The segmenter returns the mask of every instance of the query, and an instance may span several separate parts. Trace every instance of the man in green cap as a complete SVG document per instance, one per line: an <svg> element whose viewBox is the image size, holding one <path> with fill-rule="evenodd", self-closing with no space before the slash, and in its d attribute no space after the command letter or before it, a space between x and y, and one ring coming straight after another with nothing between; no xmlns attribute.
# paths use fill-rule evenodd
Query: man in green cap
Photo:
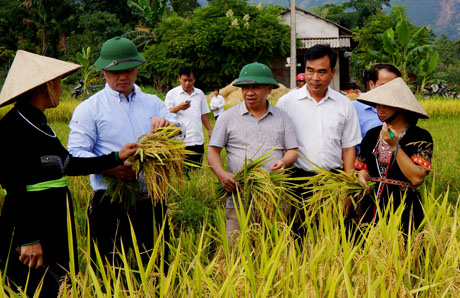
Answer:
<svg viewBox="0 0 460 298"><path fill-rule="evenodd" d="M263 64L255 62L243 67L237 80L233 85L241 88L244 101L221 114L216 122L209 144L207 155L208 163L226 191L231 194L236 188L236 182L233 178L235 173L242 169L244 165L245 157L254 160L276 147L270 154L272 161L263 167L268 170L273 171L290 167L297 159L297 143L293 126L289 117L286 113L269 103L267 99L273 88L279 87L272 74L270 68ZM232 196L230 194L226 203L226 231L229 236L240 229ZM227 172L223 168L220 153L225 146L227 154Z"/></svg>
<svg viewBox="0 0 460 298"><path fill-rule="evenodd" d="M123 144L137 141L139 136L157 128L166 126L177 121L176 115L170 113L162 101L157 96L144 93L135 84L137 76L137 67L145 63L145 58L139 54L135 46L130 40L118 36L107 41L102 45L100 56L94 65L103 71L106 82L105 88L81 103L75 110L70 125L71 130L67 147L73 156L84 157L99 156L121 148ZM126 245L131 246L130 219L133 225L141 251L147 251L153 248L154 232L154 222L157 228L161 227L165 211L165 206L157 205L152 207L151 200L143 193L136 203L136 208L128 211L124 209L122 204L111 202L111 198L104 197L107 186L104 182L104 175L111 175L121 179L131 180L135 178L135 174L129 162L114 169L90 176L90 184L94 191L88 209L88 215L91 237L95 241L102 256L112 260L111 253L116 252L120 247L120 239ZM169 228L165 227L165 240L168 239Z"/></svg>

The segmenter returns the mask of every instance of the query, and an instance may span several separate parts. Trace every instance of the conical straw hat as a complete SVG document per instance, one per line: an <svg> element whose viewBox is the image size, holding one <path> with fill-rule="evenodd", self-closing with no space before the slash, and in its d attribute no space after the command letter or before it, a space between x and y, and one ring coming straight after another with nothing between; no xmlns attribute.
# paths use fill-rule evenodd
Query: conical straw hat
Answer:
<svg viewBox="0 0 460 298"><path fill-rule="evenodd" d="M427 113L419 103L414 95L403 79L399 77L385 84L380 86L360 95L357 100L365 104L373 106L379 104L402 109L413 112L419 115L420 118L429 118Z"/></svg>
<svg viewBox="0 0 460 298"><path fill-rule="evenodd" d="M77 64L71 63L56 59L27 52L22 50L18 50L11 66L0 94L0 106L3 106L12 103L16 97L36 87L54 79L60 76L65 76L80 68L81 66Z"/></svg>

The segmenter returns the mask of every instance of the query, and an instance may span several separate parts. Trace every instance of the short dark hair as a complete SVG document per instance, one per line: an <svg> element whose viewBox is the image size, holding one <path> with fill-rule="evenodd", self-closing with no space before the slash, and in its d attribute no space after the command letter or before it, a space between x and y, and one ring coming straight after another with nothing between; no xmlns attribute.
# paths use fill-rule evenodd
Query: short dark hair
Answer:
<svg viewBox="0 0 460 298"><path fill-rule="evenodd" d="M378 79L379 71L383 69L394 74L398 77L401 77L402 75L398 68L391 64L379 63L380 64L375 64L371 69L367 70L363 70L362 76L363 82L365 86L366 91L369 87L368 85L370 81L376 83Z"/></svg>
<svg viewBox="0 0 460 298"><path fill-rule="evenodd" d="M196 78L196 75L195 75L193 67L189 66L184 66L180 68L179 73L179 77L183 75L189 76L193 74Z"/></svg>
<svg viewBox="0 0 460 298"><path fill-rule="evenodd" d="M319 59L325 56L328 56L330 61L330 67L332 71L335 68L337 60L337 53L333 50L332 49L329 44L319 44L314 46L307 49L304 56L305 66L307 63L307 61Z"/></svg>

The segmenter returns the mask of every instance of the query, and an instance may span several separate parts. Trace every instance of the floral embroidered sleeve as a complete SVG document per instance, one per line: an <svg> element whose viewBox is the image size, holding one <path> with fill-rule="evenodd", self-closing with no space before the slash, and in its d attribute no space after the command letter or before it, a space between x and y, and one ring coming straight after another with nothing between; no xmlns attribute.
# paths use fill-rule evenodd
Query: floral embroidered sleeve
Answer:
<svg viewBox="0 0 460 298"><path fill-rule="evenodd" d="M433 142L422 141L412 144L417 147L417 149L413 155L411 156L411 160L415 163L427 169L427 170L431 170L432 157L433 153Z"/></svg>
<svg viewBox="0 0 460 298"><path fill-rule="evenodd" d="M367 165L364 157L358 156L357 157L354 164L355 169L360 170L367 170Z"/></svg>

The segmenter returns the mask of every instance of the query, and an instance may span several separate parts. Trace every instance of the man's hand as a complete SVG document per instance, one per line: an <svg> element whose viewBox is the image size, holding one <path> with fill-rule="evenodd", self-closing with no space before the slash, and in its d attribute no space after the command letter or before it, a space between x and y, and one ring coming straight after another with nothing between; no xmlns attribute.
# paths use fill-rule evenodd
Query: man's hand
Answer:
<svg viewBox="0 0 460 298"><path fill-rule="evenodd" d="M370 190L370 189L367 183L370 179L370 175L369 175L368 171L364 170L360 170L358 174L359 181L365 186L365 194L369 194Z"/></svg>
<svg viewBox="0 0 460 298"><path fill-rule="evenodd" d="M155 117L151 119L151 133L155 133L158 128L166 127L172 124L169 121L164 118L159 117Z"/></svg>
<svg viewBox="0 0 460 298"><path fill-rule="evenodd" d="M186 110L191 107L190 101L185 101L181 102L178 106L177 104L177 109L180 110Z"/></svg>
<svg viewBox="0 0 460 298"><path fill-rule="evenodd" d="M127 159L137 151L138 143L128 143L119 151L118 156L120 160L124 161Z"/></svg>
<svg viewBox="0 0 460 298"><path fill-rule="evenodd" d="M20 249L20 254L19 261L20 261L31 268L39 269L38 268L43 265L43 252L41 244L39 242L30 245L22 246Z"/></svg>
<svg viewBox="0 0 460 298"><path fill-rule="evenodd" d="M271 166L270 170L273 171L279 170L281 169L285 169L286 167L286 163L281 159L279 160L274 161L272 165Z"/></svg>
<svg viewBox="0 0 460 298"><path fill-rule="evenodd" d="M124 165L108 170L104 171L103 174L111 175L116 177L120 179L130 180L134 180L136 178L135 173L132 168L132 163L125 159L124 164Z"/></svg>
<svg viewBox="0 0 460 298"><path fill-rule="evenodd" d="M227 172L223 172L218 177L223 187L227 192L231 192L235 191L237 184L237 183L234 179L234 174Z"/></svg>

